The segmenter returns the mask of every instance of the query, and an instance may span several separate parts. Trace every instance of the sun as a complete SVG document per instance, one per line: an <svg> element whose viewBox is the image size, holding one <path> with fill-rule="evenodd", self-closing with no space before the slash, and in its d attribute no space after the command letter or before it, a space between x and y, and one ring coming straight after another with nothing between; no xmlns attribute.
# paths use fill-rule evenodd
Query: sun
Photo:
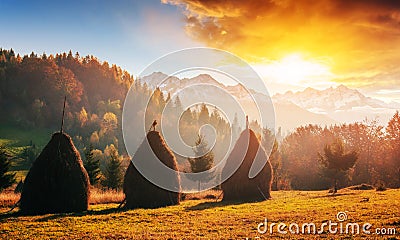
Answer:
<svg viewBox="0 0 400 240"><path fill-rule="evenodd" d="M328 77L333 76L328 65L320 61L311 60L305 59L299 54L290 54L281 59L277 61L273 61L266 64L255 64L254 66L255 70L259 73L261 77L279 83L294 85L298 85L317 80L324 80Z"/></svg>

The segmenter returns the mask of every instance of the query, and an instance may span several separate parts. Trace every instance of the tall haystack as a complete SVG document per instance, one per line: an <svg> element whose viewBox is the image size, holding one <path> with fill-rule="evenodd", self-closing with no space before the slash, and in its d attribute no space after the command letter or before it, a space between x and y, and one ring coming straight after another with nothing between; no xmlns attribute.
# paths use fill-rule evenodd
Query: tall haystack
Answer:
<svg viewBox="0 0 400 240"><path fill-rule="evenodd" d="M272 169L271 165L266 154L254 132L249 129L245 129L241 134L226 162L226 164L222 172L222 177L227 176L229 172L242 161L242 162L236 172L221 185L224 194L223 201L256 201L268 199L271 197ZM266 163L260 172L253 178L249 178L250 169L254 161Z"/></svg>
<svg viewBox="0 0 400 240"><path fill-rule="evenodd" d="M180 179L178 171L176 159L172 151L169 149L164 140L158 131L150 131L147 135L147 139L144 140L134 155L132 160L136 163L149 163L150 167L152 161L160 161L168 167L176 171L176 174L168 179L166 184L173 187L177 192L169 191L161 188L155 185L145 178L141 174L131 161L124 177L123 189L126 199L125 207L129 209L138 208L154 208L179 204L180 200Z"/></svg>
<svg viewBox="0 0 400 240"><path fill-rule="evenodd" d="M88 206L89 190L89 179L86 171L83 166L82 160L71 139L67 134L59 132L54 134L49 142L34 162L30 169L25 181L21 196L20 208L23 213L30 214L58 213L71 212L77 212L87 210Z"/></svg>

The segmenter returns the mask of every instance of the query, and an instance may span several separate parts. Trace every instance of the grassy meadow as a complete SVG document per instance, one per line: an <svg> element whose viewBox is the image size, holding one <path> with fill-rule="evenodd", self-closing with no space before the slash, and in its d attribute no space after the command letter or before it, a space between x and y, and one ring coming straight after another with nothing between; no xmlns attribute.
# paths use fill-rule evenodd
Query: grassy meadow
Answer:
<svg viewBox="0 0 400 240"><path fill-rule="evenodd" d="M0 239L181 239L322 239L400 239L400 189L390 189L385 191L341 189L335 196L325 191L272 191L272 199L261 202L249 203L231 202L227 203L209 198L220 196L221 192L217 191L208 191L200 193L187 194L180 205L154 209L143 209L129 210L117 209L124 196L121 191L102 191L95 188L91 189L90 203L89 210L82 213L52 214L33 216L23 216L18 213L18 208L8 211L19 200L20 195L13 192L11 188L0 193ZM361 226L367 222L373 225L370 230L373 234L377 228L395 229L397 233L383 235L362 233L354 235L344 233L329 234L326 228L322 234L282 234L277 232L277 226L273 227L273 232L268 231L264 234L258 233L258 225L267 218L270 227L272 223L299 224L314 222L319 231L320 226L328 221L337 222L337 212L346 212L348 218L344 223L357 223ZM10 152L17 155L29 144L30 140L42 147L48 140L49 132L45 130L37 130L17 131L9 127L0 127L0 144L6 145ZM12 171L17 172L16 180L23 179L26 175L29 167L21 161L14 161Z"/></svg>
<svg viewBox="0 0 400 240"><path fill-rule="evenodd" d="M19 156L28 146L31 142L35 144L41 150L48 142L52 132L50 129L40 128L32 128L22 129L18 127L13 123L6 124L0 124L0 146L5 146L11 155ZM11 171L15 173L17 181L25 179L31 165L23 159L18 157L12 161Z"/></svg>
<svg viewBox="0 0 400 240"><path fill-rule="evenodd" d="M384 191L366 190L354 190L342 189L334 196L324 191L278 191L272 193L273 198L262 202L250 203L225 203L211 199L202 198L207 194L189 195L180 205L156 209L148 209L124 210L118 209L118 203L101 204L105 202L118 202L123 196L119 193L108 193L96 192L92 196L90 208L87 212L64 214L51 214L36 216L19 216L17 209L9 213L5 205L1 208L0 223L0 239L153 239L157 238L166 239L263 239L271 238L302 239L400 239L400 189L392 189ZM360 227L365 222L372 224L371 233L375 232L376 228L396 229L397 233L388 235L364 234L355 235L347 234L330 234L324 233L319 235L307 234L279 234L275 226L272 235L268 232L264 234L258 233L257 226L267 218L269 223L301 224L313 222L319 228L324 221L338 222L336 214L341 211L346 212L349 218L344 222L359 223ZM101 198L101 194L109 194L108 198ZM211 192L216 196L219 192Z"/></svg>
<svg viewBox="0 0 400 240"><path fill-rule="evenodd" d="M0 145L3 144L10 145L14 147L19 147L28 145L31 141L38 146L44 146L49 140L49 136L55 131L50 129L42 128L29 128L23 129L14 123L8 123L6 124L0 124Z"/></svg>

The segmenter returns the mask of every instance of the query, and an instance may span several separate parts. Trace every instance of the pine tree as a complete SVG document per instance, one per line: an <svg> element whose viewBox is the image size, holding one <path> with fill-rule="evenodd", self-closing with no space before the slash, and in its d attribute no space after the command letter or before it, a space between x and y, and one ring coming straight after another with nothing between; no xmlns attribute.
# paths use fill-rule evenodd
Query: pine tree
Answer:
<svg viewBox="0 0 400 240"><path fill-rule="evenodd" d="M190 164L191 172L194 173L199 173L204 172L212 168L214 163L214 155L212 151L208 149L208 144L206 140L205 141L204 136L198 135L198 137L195 143L195 147L193 149L194 152L196 157L192 158L188 158L188 160ZM212 172L201 178L199 177L192 177L192 180L194 180L198 182L198 191L201 191L201 182L207 182L211 180L214 176L214 172Z"/></svg>
<svg viewBox="0 0 400 240"><path fill-rule="evenodd" d="M210 117L210 116L207 106L203 103L201 106L201 108L199 114L198 121L200 125L202 125L208 123L209 123Z"/></svg>
<svg viewBox="0 0 400 240"><path fill-rule="evenodd" d="M174 106L177 110L178 113L181 113L183 109L183 107L180 99L178 95L175 99Z"/></svg>
<svg viewBox="0 0 400 240"><path fill-rule="evenodd" d="M267 128L264 128L263 131L262 144L267 154L269 154L269 160L272 166L273 172L272 190L278 190L278 185L281 180L283 176L282 164L282 160L281 155L279 149L279 145L274 133L274 132Z"/></svg>
<svg viewBox="0 0 400 240"><path fill-rule="evenodd" d="M120 157L116 149L112 148L110 151L110 155L109 160L107 164L106 169L104 173L105 178L103 182L103 186L113 189L118 189L121 187L122 183L122 177L123 179L121 168L121 162Z"/></svg>
<svg viewBox="0 0 400 240"><path fill-rule="evenodd" d="M21 155L22 158L26 160L26 162L30 165L35 161L40 152L39 148L31 141L30 145L24 149Z"/></svg>
<svg viewBox="0 0 400 240"><path fill-rule="evenodd" d="M233 142L237 142L236 141L238 138L241 131L238 119L237 113L235 113L231 128L232 132L232 138Z"/></svg>
<svg viewBox="0 0 400 240"><path fill-rule="evenodd" d="M324 149L324 156L318 153L320 162L324 167L325 176L333 180L333 186L334 188L333 193L336 193L338 188L337 184L339 179L344 177L350 168L354 166L358 158L358 154L354 151L347 153L344 152L344 143L338 139L330 145L326 145Z"/></svg>
<svg viewBox="0 0 400 240"><path fill-rule="evenodd" d="M90 182L91 185L95 185L99 180L100 176L100 160L95 158L94 159L93 151L93 147L91 144L88 149L86 149L84 153L85 155L85 159L84 166L88 174Z"/></svg>
<svg viewBox="0 0 400 240"><path fill-rule="evenodd" d="M6 149L2 146L0 146L0 192L6 188L9 187L16 182L15 179L15 173L8 173L10 169L11 165L10 159L10 155L7 153Z"/></svg>
<svg viewBox="0 0 400 240"><path fill-rule="evenodd" d="M165 103L167 103L171 101L171 96L170 92L168 92L167 97L165 101Z"/></svg>

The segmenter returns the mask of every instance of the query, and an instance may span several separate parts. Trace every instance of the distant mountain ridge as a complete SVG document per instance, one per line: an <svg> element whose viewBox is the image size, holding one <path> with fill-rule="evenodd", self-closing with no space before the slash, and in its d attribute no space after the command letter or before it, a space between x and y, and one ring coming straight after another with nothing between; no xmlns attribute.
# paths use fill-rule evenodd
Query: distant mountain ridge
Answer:
<svg viewBox="0 0 400 240"><path fill-rule="evenodd" d="M344 84L337 87L331 87L323 90L319 90L309 87L302 91L296 92L289 91L283 94L279 93L271 97L274 105L276 118L276 126L281 127L285 130L292 130L299 126L308 124L329 125L340 123L350 123L363 121L365 118L372 119L377 119L384 125L393 115L396 110L400 109L400 103L395 102L387 103L378 99L372 98L364 95L356 89L347 88ZM263 99L267 99L267 96L252 89L246 89L239 85L230 86L226 86L207 74L201 74L192 78L185 78L181 79L174 76L170 77L160 72L156 72L148 76L143 77L142 81L146 82L149 87L155 88L158 82L165 79L158 87L163 91L168 92L174 92L179 91L184 88L196 84L209 84L223 89L233 96L242 104L246 106L252 99L249 98L247 91L248 90L257 98ZM228 108L230 107L225 105L224 99L218 99L218 95L214 92L206 92L211 90L197 91L191 90L183 91L178 94L182 101L188 100L195 94L205 99L213 98L220 106Z"/></svg>
<svg viewBox="0 0 400 240"><path fill-rule="evenodd" d="M277 94L273 96L273 102L289 102L295 104L300 107L311 112L327 115L331 118L339 122L345 122L347 123L364 120L365 118L372 119L376 119L385 125L389 118L393 116L394 112L400 108L400 103L395 102L387 103L378 99L368 97L364 95L356 89L351 89L343 85L336 87L332 87L322 90L318 90L311 88L306 88L304 91L294 92L289 91L283 94Z"/></svg>
<svg viewBox="0 0 400 240"><path fill-rule="evenodd" d="M180 79L174 76L170 77L160 72L155 72L148 76L142 77L141 81L145 82L150 88L154 89L158 86L162 91L171 93L178 92L179 97L183 103L191 100L195 96L200 99L214 100L221 109L231 110L230 106L227 105L226 99L220 98L219 94L211 88L205 88L200 91L188 88L184 91L179 91L185 88L197 84L209 84L215 86L224 90L232 96L246 109L254 101L249 96L247 90L251 92L254 97L266 103L269 97L252 89L245 89L240 85L226 86L207 74L201 74L192 78L186 78ZM285 101L283 102L274 102L275 114L275 127L281 127L285 131L292 130L299 126L308 124L329 125L334 124L337 122L325 115L311 112L300 107L290 102ZM248 114L251 116L258 114L250 111ZM296 117L292 117L293 113Z"/></svg>
<svg viewBox="0 0 400 240"><path fill-rule="evenodd" d="M314 112L318 108L322 113L327 113L339 110L349 110L355 107L361 107L368 106L372 108L384 108L393 109L400 108L400 104L394 102L390 103L386 103L380 100L365 96L356 89L351 89L343 85L336 87L337 88L332 87L322 90L317 90L309 87L302 91L294 93L290 91L283 94L275 94L272 98L276 101L289 101L303 108Z"/></svg>

